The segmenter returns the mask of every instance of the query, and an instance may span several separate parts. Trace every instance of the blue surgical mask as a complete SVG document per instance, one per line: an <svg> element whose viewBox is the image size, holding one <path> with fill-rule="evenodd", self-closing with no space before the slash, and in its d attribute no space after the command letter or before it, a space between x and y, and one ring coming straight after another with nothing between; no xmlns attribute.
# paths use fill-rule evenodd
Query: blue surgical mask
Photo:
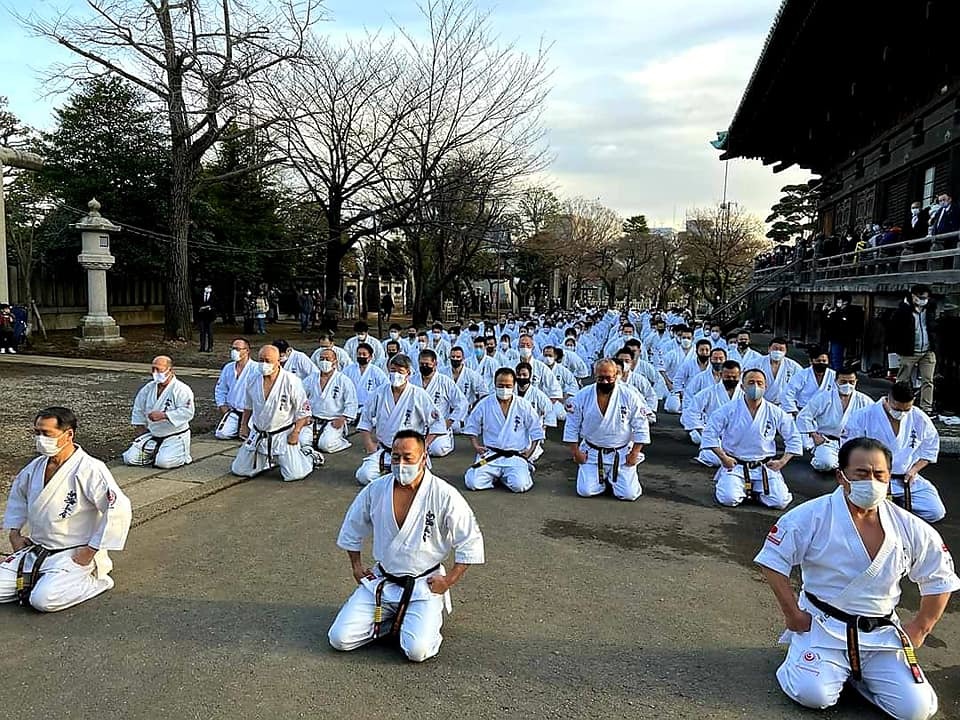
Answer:
<svg viewBox="0 0 960 720"><path fill-rule="evenodd" d="M754 401L762 399L765 393L765 388L756 385L752 385L747 387L744 391L744 395L749 399Z"/></svg>

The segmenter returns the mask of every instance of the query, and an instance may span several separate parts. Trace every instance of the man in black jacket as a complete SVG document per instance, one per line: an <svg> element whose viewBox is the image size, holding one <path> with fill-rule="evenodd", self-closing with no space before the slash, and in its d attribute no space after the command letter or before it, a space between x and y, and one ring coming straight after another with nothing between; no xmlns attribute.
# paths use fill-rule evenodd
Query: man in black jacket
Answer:
<svg viewBox="0 0 960 720"><path fill-rule="evenodd" d="M209 282L198 294L195 304L200 337L200 352L213 352L213 331L212 326L217 316L217 299Z"/></svg>
<svg viewBox="0 0 960 720"><path fill-rule="evenodd" d="M923 238L927 236L930 222L930 214L929 209L923 208L921 202L916 201L911 204L910 213L903 226L903 240L909 240Z"/></svg>
<svg viewBox="0 0 960 720"><path fill-rule="evenodd" d="M938 208L935 213L931 217L930 224L932 229L931 234L935 235L939 235L947 233L954 233L960 230L960 213L956 207L952 204L952 196L948 193L941 193L938 199ZM947 247L956 247L956 237L945 241Z"/></svg>
<svg viewBox="0 0 960 720"><path fill-rule="evenodd" d="M936 365L935 340L937 331L936 308L930 300L930 288L925 285L914 285L910 291L910 296L901 303L892 317L888 335L890 350L897 353L900 358L900 364L897 381L912 382L914 366L918 369L921 381L920 409L929 414L933 412L933 381Z"/></svg>
<svg viewBox="0 0 960 720"><path fill-rule="evenodd" d="M845 356L847 348L855 343L863 335L863 321L862 310L858 307L851 305L851 294L846 292L841 292L836 295L834 306L828 309L825 305L825 333L826 339L829 343L829 354L831 367L837 371L846 366Z"/></svg>

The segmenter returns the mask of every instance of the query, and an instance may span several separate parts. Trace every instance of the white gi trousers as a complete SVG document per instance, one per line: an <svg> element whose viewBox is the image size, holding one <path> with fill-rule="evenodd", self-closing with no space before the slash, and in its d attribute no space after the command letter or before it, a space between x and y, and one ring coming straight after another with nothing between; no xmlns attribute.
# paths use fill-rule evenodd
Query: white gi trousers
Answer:
<svg viewBox="0 0 960 720"><path fill-rule="evenodd" d="M473 491L492 489L496 481L500 481L509 490L516 493L528 492L534 484L527 460L519 456L499 457L478 468L468 468L465 473L465 484L467 488ZM482 456L476 455L476 461L480 460Z"/></svg>
<svg viewBox="0 0 960 720"><path fill-rule="evenodd" d="M705 449L701 449L695 459L699 463L707 467L718 468L722 465L719 459L711 450Z"/></svg>
<svg viewBox="0 0 960 720"><path fill-rule="evenodd" d="M932 483L918 474L911 482L911 512L929 523L939 522L946 516L946 509L937 489ZM890 492L901 506L904 495L904 484L902 478L890 478Z"/></svg>
<svg viewBox="0 0 960 720"><path fill-rule="evenodd" d="M849 680L854 688L869 701L897 720L926 720L938 711L938 699L927 679L919 684L915 682L902 650L876 650L860 649L862 681L850 680L851 670L846 650L810 646L810 632L794 634L786 658L776 673L778 681L785 694L798 703L808 708L825 709L836 704L844 684Z"/></svg>
<svg viewBox="0 0 960 720"><path fill-rule="evenodd" d="M446 433L437 436L431 443L428 449L428 454L432 457L444 457L454 451L454 437L452 426Z"/></svg>
<svg viewBox="0 0 960 720"><path fill-rule="evenodd" d="M565 406L563 402L557 402L552 404L553 417L555 423L565 422L566 416L566 411Z"/></svg>
<svg viewBox="0 0 960 720"><path fill-rule="evenodd" d="M240 446L238 453L231 466L231 472L235 475L246 477L254 477L274 467L280 467L282 481L294 481L303 479L313 471L314 463L312 451L305 452L299 444L292 445L287 442L291 428L272 434L272 438L268 439L269 433L262 433L252 429L248 439Z"/></svg>
<svg viewBox="0 0 960 720"><path fill-rule="evenodd" d="M766 468L769 490L769 495L763 493L762 467L757 467L749 470L752 490L757 493L760 501L764 506L780 509L787 507L792 501L792 495L789 491L781 472ZM747 495L745 486L744 469L739 463L731 471L721 466L715 475L716 486L715 495L719 504L730 507L738 506L745 500Z"/></svg>
<svg viewBox="0 0 960 720"><path fill-rule="evenodd" d="M831 472L836 470L839 466L839 442L827 439L824 443L814 448L812 458L810 464L813 469L820 472Z"/></svg>
<svg viewBox="0 0 960 720"><path fill-rule="evenodd" d="M66 609L92 598L114 587L114 580L108 576L98 579L94 561L85 566L78 566L71 558L75 550L67 550L47 557L41 568L40 579L30 594L30 603L33 608L41 612L55 612ZM0 603L8 603L17 601L16 580L21 556L28 552L28 547L8 557L0 566ZM28 558L24 568L24 572L32 568L32 558Z"/></svg>
<svg viewBox="0 0 960 720"><path fill-rule="evenodd" d="M441 628L443 621L444 595L436 595L428 599L410 600L399 634L401 648L408 659L414 662L422 662L436 655L442 642ZM340 610L328 633L329 644L336 650L351 651L372 641L374 630L374 613L376 605L374 593L364 585L359 585ZM382 633L389 631L398 606L394 603L383 601Z"/></svg>
<svg viewBox="0 0 960 720"><path fill-rule="evenodd" d="M379 477L390 472L392 460L391 451L378 447L375 451L365 457L355 474L355 477L359 485L365 486Z"/></svg>
<svg viewBox="0 0 960 720"><path fill-rule="evenodd" d="M680 396L675 393L669 393L664 401L663 411L669 414L680 414L682 411L682 402Z"/></svg>
<svg viewBox="0 0 960 720"><path fill-rule="evenodd" d="M630 451L632 443L616 451L603 452L603 480L600 476L598 459L599 451L582 442L579 449L587 455L587 462L579 466L577 478L577 493L582 497L590 497L602 494L605 490L607 483L612 484L614 496L619 500L634 501L643 493L638 479L637 466L627 466L626 458ZM615 453L619 455L619 463L616 480L613 477L614 461Z"/></svg>
<svg viewBox="0 0 960 720"><path fill-rule="evenodd" d="M701 441L702 437L700 430L696 429L689 431L689 437L692 443L699 446Z"/></svg>
<svg viewBox="0 0 960 720"><path fill-rule="evenodd" d="M162 469L173 469L193 462L190 454L191 434L189 430L183 433L163 438L158 449L157 444L161 440L148 433L138 436L122 456L123 463L130 466L152 466Z"/></svg>
<svg viewBox="0 0 960 720"><path fill-rule="evenodd" d="M348 448L352 445L346 438L346 424L339 430L333 427L330 420L324 420L319 423L311 422L301 430L300 443L303 448L311 450L315 449L322 453L336 453ZM318 435L315 431L320 425L324 426Z"/></svg>
<svg viewBox="0 0 960 720"><path fill-rule="evenodd" d="M216 438L222 440L231 440L239 438L239 429L242 412L235 409L231 409L223 416L214 433Z"/></svg>

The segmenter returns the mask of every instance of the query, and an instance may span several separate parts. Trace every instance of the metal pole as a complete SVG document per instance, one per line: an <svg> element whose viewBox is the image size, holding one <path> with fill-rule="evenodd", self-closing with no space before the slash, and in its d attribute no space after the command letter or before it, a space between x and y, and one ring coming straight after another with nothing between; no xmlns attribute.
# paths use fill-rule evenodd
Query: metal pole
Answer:
<svg viewBox="0 0 960 720"><path fill-rule="evenodd" d="M4 167L2 158L0 158L0 303L9 303L8 272L7 254L6 233L4 191Z"/></svg>

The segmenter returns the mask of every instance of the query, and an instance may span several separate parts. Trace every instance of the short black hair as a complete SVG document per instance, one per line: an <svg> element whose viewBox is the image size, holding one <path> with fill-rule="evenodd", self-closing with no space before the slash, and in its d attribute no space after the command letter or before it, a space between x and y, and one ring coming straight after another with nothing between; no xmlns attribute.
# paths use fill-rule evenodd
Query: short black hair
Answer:
<svg viewBox="0 0 960 720"><path fill-rule="evenodd" d="M38 411L34 420L35 424L37 420L53 418L57 421L57 429L64 431L68 430L72 430L76 433L78 423L76 414L71 409L60 406L51 406Z"/></svg>
<svg viewBox="0 0 960 720"><path fill-rule="evenodd" d="M914 284L910 290L911 294L916 295L926 294L929 295L931 291L929 286L925 284Z"/></svg>
<svg viewBox="0 0 960 720"><path fill-rule="evenodd" d="M562 360L564 356L564 349L560 346L553 347L555 356L557 360Z"/></svg>
<svg viewBox="0 0 960 720"><path fill-rule="evenodd" d="M711 355L716 352L719 352L723 354L724 358L728 357L727 356L727 352L724 348L720 347L715 347L711 349Z"/></svg>
<svg viewBox="0 0 960 720"><path fill-rule="evenodd" d="M414 439L422 450L426 448L424 435L413 429L401 429L395 433L393 443L395 444L397 440L410 439Z"/></svg>
<svg viewBox="0 0 960 720"><path fill-rule="evenodd" d="M823 355L828 355L829 353L823 348L819 346L813 346L808 349L808 357L812 360Z"/></svg>
<svg viewBox="0 0 960 720"><path fill-rule="evenodd" d="M396 349L396 353L400 351L400 345L399 341L390 339L386 342L384 348L389 352L391 347ZM358 348L363 344L358 344Z"/></svg>
<svg viewBox="0 0 960 720"><path fill-rule="evenodd" d="M244 337L239 336L234 338L231 342L232 345L232 343L237 341L241 341L246 345L248 349L250 348L250 344L248 340Z"/></svg>
<svg viewBox="0 0 960 720"><path fill-rule="evenodd" d="M521 369L525 369L529 371L532 377L533 373L533 369L531 363L521 361L521 362L517 364L516 368L517 374Z"/></svg>
<svg viewBox="0 0 960 720"><path fill-rule="evenodd" d="M701 338L701 339L697 341L696 346L697 349L703 345L710 346L712 347L712 343L709 339L705 339Z"/></svg>
<svg viewBox="0 0 960 720"><path fill-rule="evenodd" d="M331 342L335 342L335 333L327 331L319 332L318 338L318 342L328 341Z"/></svg>
<svg viewBox="0 0 960 720"><path fill-rule="evenodd" d="M372 355L374 354L373 346L368 343L364 342L359 342L357 345L357 351L363 349ZM396 342L395 340L391 342Z"/></svg>
<svg viewBox="0 0 960 720"><path fill-rule="evenodd" d="M393 366L406 369L412 373L413 365L411 358L405 354L399 353L389 359L388 366Z"/></svg>
<svg viewBox="0 0 960 720"><path fill-rule="evenodd" d="M774 336L767 345L779 344L788 345L788 342L786 338L779 336Z"/></svg>
<svg viewBox="0 0 960 720"><path fill-rule="evenodd" d="M914 390L911 384L906 381L894 383L890 390L890 397L895 401L903 403L912 402L914 399Z"/></svg>
<svg viewBox="0 0 960 720"><path fill-rule="evenodd" d="M625 345L614 353L614 357L618 356L622 354L627 354L633 357L633 351L627 346Z"/></svg>
<svg viewBox="0 0 960 720"><path fill-rule="evenodd" d="M276 339L271 344L276 347L281 354L285 353L290 347L289 343L283 339Z"/></svg>
<svg viewBox="0 0 960 720"><path fill-rule="evenodd" d="M754 367L747 370L743 372L741 378L743 382L752 374L760 374L764 378L765 382L768 382L767 376L763 371L758 368Z"/></svg>
<svg viewBox="0 0 960 720"><path fill-rule="evenodd" d="M735 360L726 360L723 364L722 369L726 369L730 370L735 369L740 370L741 368L740 363Z"/></svg>
<svg viewBox="0 0 960 720"><path fill-rule="evenodd" d="M836 299L848 302L852 302L852 295L848 292L841 292L836 294Z"/></svg>
<svg viewBox="0 0 960 720"><path fill-rule="evenodd" d="M436 352L431 349L427 348L420 351L418 355L418 361L423 358L432 359L437 362L437 356Z"/></svg>
<svg viewBox="0 0 960 720"><path fill-rule="evenodd" d="M876 439L865 437L858 437L849 440L842 445L839 451L838 458L839 467L842 471L849 466L849 462L852 452L859 449L869 451L881 451L886 459L888 471L892 469L892 464L893 456L891 450L884 444Z"/></svg>
<svg viewBox="0 0 960 720"><path fill-rule="evenodd" d="M516 373L513 368L507 367L500 367L495 373L495 382L498 377L506 376L510 376L516 383Z"/></svg>
<svg viewBox="0 0 960 720"><path fill-rule="evenodd" d="M354 323L354 330L357 332L368 332L369 328L368 324L364 321L360 320Z"/></svg>
<svg viewBox="0 0 960 720"><path fill-rule="evenodd" d="M836 372L836 376L843 375L857 375L857 369L853 366L849 365L845 365Z"/></svg>
<svg viewBox="0 0 960 720"><path fill-rule="evenodd" d="M459 345L454 345L456 346L452 347L450 352L458 351L462 354L466 355L463 348Z"/></svg>

